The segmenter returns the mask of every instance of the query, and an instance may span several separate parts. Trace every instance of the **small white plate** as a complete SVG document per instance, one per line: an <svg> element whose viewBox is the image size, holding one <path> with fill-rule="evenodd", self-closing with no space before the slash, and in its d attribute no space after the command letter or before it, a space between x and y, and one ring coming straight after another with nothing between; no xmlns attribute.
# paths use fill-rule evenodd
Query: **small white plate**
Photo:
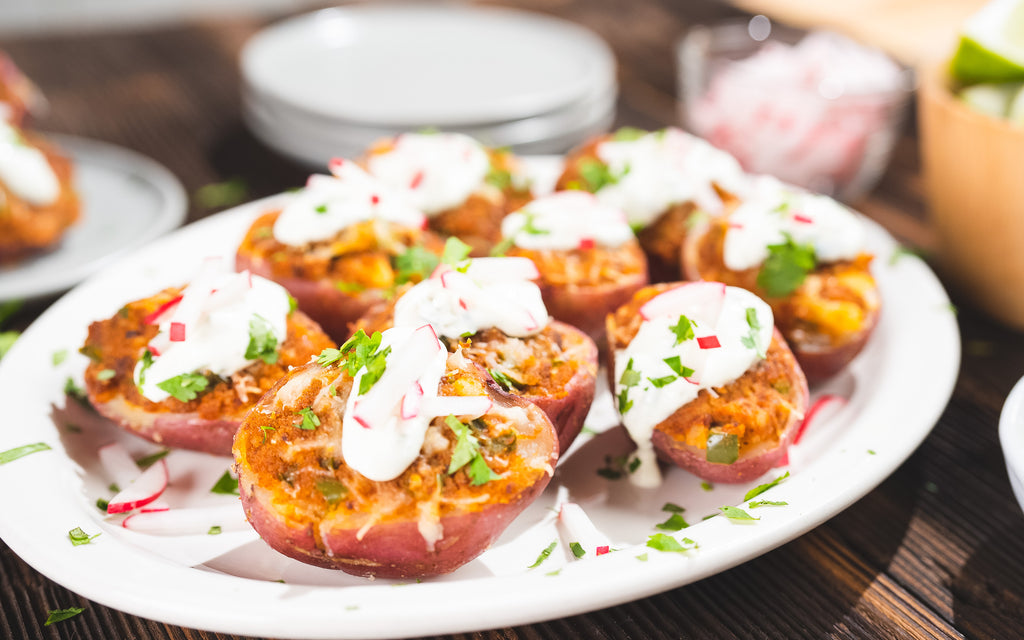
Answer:
<svg viewBox="0 0 1024 640"><path fill-rule="evenodd" d="M74 184L81 199L82 215L55 248L0 270L0 300L27 299L58 293L78 283L127 251L137 248L181 224L187 214L187 201L183 187L174 175L161 165L138 153L106 143L65 135L49 134L49 138L70 157L74 165Z"/></svg>
<svg viewBox="0 0 1024 640"><path fill-rule="evenodd" d="M609 46L593 32L567 21L530 12L492 7L380 3L327 9L285 20L254 35L240 53L243 81L258 94L283 102L302 112L357 125L414 129L429 126L445 128L503 122L536 116L566 107L615 86L615 59Z"/></svg>
<svg viewBox="0 0 1024 640"><path fill-rule="evenodd" d="M1001 413L999 424L999 438L1006 462L1009 479L1014 493L1023 510L1024 508L1024 377L1014 387L1008 396Z"/></svg>
<svg viewBox="0 0 1024 640"><path fill-rule="evenodd" d="M97 454L98 446L116 438L140 454L154 446L104 423L90 425L80 411L77 430L68 428L63 388L67 376L80 380L87 358L77 352L90 321L111 316L124 303L187 280L206 254L232 254L254 217L283 200L256 202L198 221L123 258L61 298L28 329L0 362L0 404L12 429L0 430L0 451L41 441L53 448L0 466L0 535L16 554L49 578L96 602L163 622L226 633L291 638L395 638L466 632L530 623L603 608L684 585L739 565L816 527L876 487L912 453L931 430L950 397L959 369L960 337L946 292L924 262L910 255L891 262L897 244L879 225L868 223L869 248L877 257L872 266L883 298L883 315L867 347L844 372L812 392L841 394L848 403L823 409L788 456L791 477L762 496L787 505L751 510L757 521L739 525L720 516L703 520L720 506L742 504L745 491L784 472L780 468L747 485L718 485L707 491L698 478L678 468L668 469L662 487L641 491L624 480L610 481L596 473L611 458L632 448L620 429L602 430L615 422L608 388L599 392L587 422L588 430L563 457L547 490L515 520L491 549L450 575L416 584L364 579L303 564L275 553L250 530L174 537L138 534L105 519L94 503L110 493ZM231 459L177 450L167 457L172 486L165 499L174 507L208 505L226 496L211 496L209 488L231 463ZM576 560L563 543L537 569L528 568L558 535L551 509L565 495L583 507L617 551ZM659 552L644 545L667 515L661 508L667 501L683 506L691 527L681 532L701 545L688 554ZM92 544L73 548L66 533L76 527L102 535ZM66 349L68 358L55 367L51 354ZM551 174L552 159L538 159L538 167Z"/></svg>

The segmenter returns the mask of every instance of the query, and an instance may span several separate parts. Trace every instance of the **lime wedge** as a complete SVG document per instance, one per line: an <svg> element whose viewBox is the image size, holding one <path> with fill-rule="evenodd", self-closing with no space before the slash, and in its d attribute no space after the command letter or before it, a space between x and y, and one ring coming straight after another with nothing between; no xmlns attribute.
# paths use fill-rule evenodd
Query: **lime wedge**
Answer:
<svg viewBox="0 0 1024 640"><path fill-rule="evenodd" d="M997 118L1004 118L1008 115L1011 103L1015 100L1020 92L1022 84L1017 82L1010 82L1006 83L985 83L969 86L959 92L959 98L973 110Z"/></svg>
<svg viewBox="0 0 1024 640"><path fill-rule="evenodd" d="M950 69L954 78L965 85L983 82L1000 82L1024 80L1024 0L993 0L968 19L962 30L958 48L951 61Z"/></svg>

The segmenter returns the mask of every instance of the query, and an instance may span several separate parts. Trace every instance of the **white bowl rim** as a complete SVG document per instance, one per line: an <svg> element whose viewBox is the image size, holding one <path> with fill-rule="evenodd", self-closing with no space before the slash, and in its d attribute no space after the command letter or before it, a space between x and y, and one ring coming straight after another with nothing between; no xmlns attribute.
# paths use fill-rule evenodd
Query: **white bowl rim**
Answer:
<svg viewBox="0 0 1024 640"><path fill-rule="evenodd" d="M1001 444L1008 468L1008 472L1015 475L1022 484L1024 484L1024 376L1015 385L1009 394L1003 406L1000 416L998 431Z"/></svg>

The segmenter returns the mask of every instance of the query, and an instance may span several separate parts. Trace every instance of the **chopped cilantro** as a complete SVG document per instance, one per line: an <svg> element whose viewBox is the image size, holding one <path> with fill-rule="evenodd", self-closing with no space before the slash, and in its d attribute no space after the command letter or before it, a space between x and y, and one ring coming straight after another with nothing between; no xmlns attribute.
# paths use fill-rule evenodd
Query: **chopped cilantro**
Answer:
<svg viewBox="0 0 1024 640"><path fill-rule="evenodd" d="M262 442L266 444L268 437L268 431L274 431L276 428L268 425L262 425L258 427L261 430L263 438Z"/></svg>
<svg viewBox="0 0 1024 640"><path fill-rule="evenodd" d="M73 398L85 406L89 406L85 391L79 386L73 378L69 376L66 378L63 390L65 394Z"/></svg>
<svg viewBox="0 0 1024 640"><path fill-rule="evenodd" d="M515 242L514 237L503 237L491 250L489 254L492 257L501 257L505 256L509 249L515 246Z"/></svg>
<svg viewBox="0 0 1024 640"><path fill-rule="evenodd" d="M648 560L648 555L646 552L644 553L636 556L636 559L643 562L647 562Z"/></svg>
<svg viewBox="0 0 1024 640"><path fill-rule="evenodd" d="M666 502L663 506L661 510L665 512L674 513L681 513L685 511L685 509L679 505L671 502Z"/></svg>
<svg viewBox="0 0 1024 640"><path fill-rule="evenodd" d="M121 490L120 486L116 483L112 483L108 485L108 491L115 494L120 492Z"/></svg>
<svg viewBox="0 0 1024 640"><path fill-rule="evenodd" d="M634 127L624 126L615 131L612 138L616 141L634 141L639 139L648 134L646 130Z"/></svg>
<svg viewBox="0 0 1024 640"><path fill-rule="evenodd" d="M347 497L349 493L348 489L343 483L332 477L322 477L316 479L314 485L317 490L321 493L329 505L334 505Z"/></svg>
<svg viewBox="0 0 1024 640"><path fill-rule="evenodd" d="M277 338L274 334L272 325L259 314L253 314L249 322L249 340L244 357L249 360L262 359L267 365L274 365L278 360L279 355L277 350L278 344Z"/></svg>
<svg viewBox="0 0 1024 640"><path fill-rule="evenodd" d="M690 526L688 524L680 513L672 513L669 518L665 521L656 525L656 528L667 531L677 531Z"/></svg>
<svg viewBox="0 0 1024 640"><path fill-rule="evenodd" d="M752 516L742 509L734 506L723 506L718 508L724 515L731 520L738 521L748 521L761 519L758 517Z"/></svg>
<svg viewBox="0 0 1024 640"><path fill-rule="evenodd" d="M801 285L809 272L815 268L817 263L813 246L797 244L789 234L784 234L785 240L781 243L768 246L769 255L764 262L757 276L757 284L770 297L783 297L789 295Z"/></svg>
<svg viewBox="0 0 1024 640"><path fill-rule="evenodd" d="M61 349L56 351L52 355L52 362L53 366L58 366L63 363L66 359L68 353L67 349Z"/></svg>
<svg viewBox="0 0 1024 640"><path fill-rule="evenodd" d="M328 210L328 208L327 204L320 204L314 208L314 211L319 214L326 214Z"/></svg>
<svg viewBox="0 0 1024 640"><path fill-rule="evenodd" d="M185 373L157 383L157 387L165 391L178 400L183 402L187 402L196 398L198 393L206 389L210 381L203 375L196 373Z"/></svg>
<svg viewBox="0 0 1024 640"><path fill-rule="evenodd" d="M712 491L714 488L712 484L708 482L704 481L701 484L701 486L702 490L707 491Z"/></svg>
<svg viewBox="0 0 1024 640"><path fill-rule="evenodd" d="M582 546L579 542L570 542L569 546L571 551L576 558L582 558L586 553Z"/></svg>
<svg viewBox="0 0 1024 640"><path fill-rule="evenodd" d="M145 469L147 468L159 460L165 457L170 453L170 449L163 449L143 457L135 461L137 466L141 469Z"/></svg>
<svg viewBox="0 0 1024 640"><path fill-rule="evenodd" d="M7 353L20 336L20 331L4 331L0 333L0 360Z"/></svg>
<svg viewBox="0 0 1024 640"><path fill-rule="evenodd" d="M583 180L585 190L594 193L607 186L616 184L630 171L628 166L619 174L614 174L607 165L600 161L595 159L588 158L580 161L578 168L580 175Z"/></svg>
<svg viewBox="0 0 1024 640"><path fill-rule="evenodd" d="M116 376L116 371L108 368L109 369L104 369L98 372L96 376L97 380L102 381L106 381L111 379Z"/></svg>
<svg viewBox="0 0 1024 640"><path fill-rule="evenodd" d="M468 464L467 474L475 487L499 477L487 466L486 461L480 452L480 445L478 440L470 431L470 427L452 415L445 417L445 424L456 434L457 438L448 470L448 475L452 475Z"/></svg>
<svg viewBox="0 0 1024 640"><path fill-rule="evenodd" d="M604 467L597 469L596 473L600 476L612 480L616 480L620 479L627 473L634 473L641 463L639 458L628 455L622 455L616 456L606 455L604 459L605 465Z"/></svg>
<svg viewBox="0 0 1024 640"><path fill-rule="evenodd" d="M0 465L6 464L13 461L30 454L42 451L51 450L51 448L48 444L40 442L21 446L0 452Z"/></svg>
<svg viewBox="0 0 1024 640"><path fill-rule="evenodd" d="M868 449L867 452L870 455L876 455L876 451L872 449Z"/></svg>
<svg viewBox="0 0 1024 640"><path fill-rule="evenodd" d="M145 379L146 373L153 363L153 357L152 353L149 349L145 349L140 360L141 364L139 371L139 384L140 386L145 384Z"/></svg>
<svg viewBox="0 0 1024 640"><path fill-rule="evenodd" d="M311 407L306 407L295 413L301 417L301 421L294 426L297 426L303 430L315 430L321 423L320 419L313 411Z"/></svg>
<svg viewBox="0 0 1024 640"><path fill-rule="evenodd" d="M787 506L788 502L784 501L780 501L758 500L760 501L749 502L748 507L752 508L756 508L768 506Z"/></svg>
<svg viewBox="0 0 1024 640"><path fill-rule="evenodd" d="M623 388L617 397L618 403L618 410L620 414L624 415L633 407L633 401L628 398L628 388Z"/></svg>
<svg viewBox="0 0 1024 640"><path fill-rule="evenodd" d="M524 217L524 225L518 230L529 235L550 235L550 230L542 228L536 226L536 214L529 212L525 212Z"/></svg>
<svg viewBox="0 0 1024 640"><path fill-rule="evenodd" d="M236 177L223 182L207 184L199 188L194 195L194 201L202 207L207 208L229 207L240 203L246 199L249 190L245 180Z"/></svg>
<svg viewBox="0 0 1024 640"><path fill-rule="evenodd" d="M685 538L678 540L670 535L662 533L651 534L646 542L646 546L659 551L668 552L685 552L695 549L699 545L690 538Z"/></svg>
<svg viewBox="0 0 1024 640"><path fill-rule="evenodd" d="M561 572L561 568L554 570L545 574L545 576L551 577L558 576Z"/></svg>
<svg viewBox="0 0 1024 640"><path fill-rule="evenodd" d="M230 471L225 471L223 475L219 478L210 490L211 493L227 495L240 495L238 483L238 480L231 475Z"/></svg>
<svg viewBox="0 0 1024 640"><path fill-rule="evenodd" d="M496 167L492 163L485 177L485 182L503 191L508 189L512 183L512 175L507 169Z"/></svg>
<svg viewBox="0 0 1024 640"><path fill-rule="evenodd" d="M636 386L641 381L642 377L639 371L633 369L633 360L631 357L627 362L627 364L620 378L619 383L626 387Z"/></svg>
<svg viewBox="0 0 1024 640"><path fill-rule="evenodd" d="M492 378L506 391L521 390L524 385L500 370L494 369L487 369Z"/></svg>
<svg viewBox="0 0 1024 640"><path fill-rule="evenodd" d="M761 359L766 357L766 349L758 344L758 333L761 328L760 322L757 316L756 309L749 306L746 310L746 320L749 327L749 333L741 338L741 343L745 346L755 351Z"/></svg>
<svg viewBox="0 0 1024 640"><path fill-rule="evenodd" d="M108 500L101 498L97 498L96 505L98 509L105 513L107 511L109 504Z"/></svg>
<svg viewBox="0 0 1024 640"><path fill-rule="evenodd" d="M710 433L707 439L706 458L708 462L724 464L732 464L738 459L739 455L738 449L739 445L737 435L732 433Z"/></svg>
<svg viewBox="0 0 1024 640"><path fill-rule="evenodd" d="M783 482L789 477L790 473L787 471L782 475L769 482L757 486L747 492L744 497L743 501L748 501Z"/></svg>
<svg viewBox="0 0 1024 640"><path fill-rule="evenodd" d="M673 346L677 346L683 342L694 338L694 333L693 328L697 324L684 315L680 315L678 321L675 326L670 327L670 331L677 337Z"/></svg>
<svg viewBox="0 0 1024 640"><path fill-rule="evenodd" d="M55 610L49 610L47 619L44 623L44 626L48 626L55 623L63 621L78 615L84 611L84 608L78 607L70 607L70 608Z"/></svg>
<svg viewBox="0 0 1024 640"><path fill-rule="evenodd" d="M218 525L214 525L209 528L207 535L218 535L222 533L222 527Z"/></svg>
<svg viewBox="0 0 1024 640"><path fill-rule="evenodd" d="M541 551L534 563L526 568L531 569L535 568L544 562L551 554L557 546L557 540L551 542L546 548Z"/></svg>
<svg viewBox="0 0 1024 640"><path fill-rule="evenodd" d="M344 281L334 281L334 288L343 293L355 294L363 291L367 288L361 283Z"/></svg>
<svg viewBox="0 0 1024 640"><path fill-rule="evenodd" d="M669 367L674 372L679 376L685 378L692 376L694 373L694 369L682 365L680 356L672 356L663 360Z"/></svg>
<svg viewBox="0 0 1024 640"><path fill-rule="evenodd" d="M462 263L468 259L471 250L470 246L455 236L447 238L441 257L441 262L460 269L463 267Z"/></svg>
<svg viewBox="0 0 1024 640"><path fill-rule="evenodd" d="M647 378L656 388L662 388L673 382L679 377L672 375L655 378Z"/></svg>
<svg viewBox="0 0 1024 640"><path fill-rule="evenodd" d="M381 332L374 332L372 336L368 335L361 329L342 345L341 349L324 349L318 357L317 362L322 366L329 366L336 363L339 367L344 367L349 376L354 376L363 366L367 370L361 378L358 395L364 395L382 376L386 366L386 359L391 351L391 347L380 350Z"/></svg>
<svg viewBox="0 0 1024 640"><path fill-rule="evenodd" d="M79 546L91 543L93 539L102 534L99 533L91 535L84 532L80 527L76 527L68 532L68 537L73 546Z"/></svg>
<svg viewBox="0 0 1024 640"><path fill-rule="evenodd" d="M440 262L440 257L420 246L412 246L394 257L394 267L396 271L395 284L402 284L412 281L418 282L428 278Z"/></svg>

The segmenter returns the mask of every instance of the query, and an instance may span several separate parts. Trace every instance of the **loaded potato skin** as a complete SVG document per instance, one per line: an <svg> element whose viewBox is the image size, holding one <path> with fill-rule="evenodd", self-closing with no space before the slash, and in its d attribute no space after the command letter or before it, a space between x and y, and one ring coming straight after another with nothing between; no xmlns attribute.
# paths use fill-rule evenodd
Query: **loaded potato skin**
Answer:
<svg viewBox="0 0 1024 640"><path fill-rule="evenodd" d="M158 401L148 400L136 383L135 370L159 332L159 327L152 322L154 315L174 304L181 294L182 288L170 288L150 297L128 303L110 318L92 323L81 351L90 358L85 374L85 387L89 401L98 412L129 432L164 446L189 449L219 455L230 455L234 434L246 412L289 368L307 362L312 355L335 344L315 323L298 310L287 316L287 337L279 347L277 360L272 364L260 359L229 376L205 375L206 387L187 400L171 397Z"/></svg>
<svg viewBox="0 0 1024 640"><path fill-rule="evenodd" d="M794 253L802 250L811 258L801 269L799 279L782 287L771 277L769 261L740 268L730 268L725 257L727 237L741 230L747 221L739 222L731 216L704 221L688 237L681 254L686 276L693 280L709 280L722 282L752 291L771 305L779 328L788 342L807 377L812 383L824 380L842 371L865 346L878 323L881 311L881 297L869 267L874 257L861 248L854 248L838 259L826 260L816 257L812 244L796 242L791 238L773 246L770 259L784 267L800 257ZM790 215L797 217L801 226L823 225L823 221L809 216L800 204L813 198L819 201L807 206L828 206L829 210L840 205L826 202L823 196L801 196L793 206L794 214L768 210L763 215L776 217ZM859 232L855 229L838 231L849 237Z"/></svg>
<svg viewBox="0 0 1024 640"><path fill-rule="evenodd" d="M421 448L410 465L390 480L371 480L352 467L355 459L346 458L342 444L346 428L364 429L359 423L344 421L355 386L345 368L313 362L293 370L262 398L240 427L234 443L235 466L246 516L267 543L280 552L304 562L361 576L385 578L423 578L451 572L480 555L547 485L559 450L552 425L540 409L501 390L484 372L457 353L446 357L445 370L438 388L438 398L466 395L489 398L490 410L476 418L436 417L430 421ZM467 429L479 444L479 456L492 475L484 481L471 475L468 464L452 472L453 457L462 445L450 422ZM397 366L389 355L388 367Z"/></svg>
<svg viewBox="0 0 1024 640"><path fill-rule="evenodd" d="M693 399L664 412L650 430L650 445L660 458L673 463L708 481L728 483L748 482L762 475L782 460L797 431L809 401L808 384L800 366L778 330L773 328L763 355L737 377L723 384L701 388ZM645 305L660 295L690 284L678 283L661 283L641 290L632 301L607 317L609 349L619 360L639 332L645 316ZM618 407L625 420L627 415L623 408L632 389L623 386L624 376L614 380L614 371L610 371L613 389L619 389ZM697 384L697 379L672 382L676 385ZM701 376L691 369L687 374ZM645 443L637 442L641 450Z"/></svg>

